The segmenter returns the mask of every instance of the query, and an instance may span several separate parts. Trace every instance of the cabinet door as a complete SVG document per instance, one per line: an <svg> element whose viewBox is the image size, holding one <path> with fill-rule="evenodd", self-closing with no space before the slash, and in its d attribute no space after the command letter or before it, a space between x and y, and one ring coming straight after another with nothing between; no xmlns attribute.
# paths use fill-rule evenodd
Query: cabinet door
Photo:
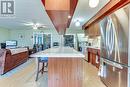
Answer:
<svg viewBox="0 0 130 87"><path fill-rule="evenodd" d="M94 28L95 27L91 26L89 32L90 30L90 35L91 37L94 36Z"/></svg>
<svg viewBox="0 0 130 87"><path fill-rule="evenodd" d="M93 26L90 26L88 29L88 35L91 39L94 35Z"/></svg>
<svg viewBox="0 0 130 87"><path fill-rule="evenodd" d="M95 24L91 26L86 30L88 30L88 34L90 38L93 38L100 35L100 27L98 23Z"/></svg>
<svg viewBox="0 0 130 87"><path fill-rule="evenodd" d="M90 63L93 64L93 55L90 51Z"/></svg>
<svg viewBox="0 0 130 87"><path fill-rule="evenodd" d="M94 27L95 32L95 36L99 36L100 34L100 27L98 23L96 23Z"/></svg>
<svg viewBox="0 0 130 87"><path fill-rule="evenodd" d="M87 36L89 35L89 29L85 29L84 32L86 37Z"/></svg>
<svg viewBox="0 0 130 87"><path fill-rule="evenodd" d="M96 55L92 53L92 63L95 67L95 59Z"/></svg>

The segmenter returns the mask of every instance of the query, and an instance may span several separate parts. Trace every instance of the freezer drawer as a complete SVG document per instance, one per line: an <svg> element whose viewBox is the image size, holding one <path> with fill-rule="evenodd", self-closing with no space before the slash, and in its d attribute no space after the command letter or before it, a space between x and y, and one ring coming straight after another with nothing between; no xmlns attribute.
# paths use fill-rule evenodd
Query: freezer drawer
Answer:
<svg viewBox="0 0 130 87"><path fill-rule="evenodd" d="M128 80L127 76L128 68L126 67L124 67L115 63L113 61L113 64L110 64L110 62L104 62L103 69L103 75L101 77L101 81L102 79L103 83L109 87L128 87L127 84L127 78Z"/></svg>

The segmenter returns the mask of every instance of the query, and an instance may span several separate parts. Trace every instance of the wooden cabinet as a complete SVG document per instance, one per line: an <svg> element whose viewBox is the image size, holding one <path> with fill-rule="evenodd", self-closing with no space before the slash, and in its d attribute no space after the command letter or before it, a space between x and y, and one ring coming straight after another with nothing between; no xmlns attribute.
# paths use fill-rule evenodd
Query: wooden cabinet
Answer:
<svg viewBox="0 0 130 87"><path fill-rule="evenodd" d="M87 29L85 31L85 35L90 37L91 38L98 36L100 36L100 27L98 23L95 24L91 26Z"/></svg>
<svg viewBox="0 0 130 87"><path fill-rule="evenodd" d="M88 36L89 33L87 28L86 30L85 28L84 32L85 36Z"/></svg>
<svg viewBox="0 0 130 87"><path fill-rule="evenodd" d="M100 36L100 27L98 23L97 23L95 24L94 25L94 29L93 27L94 32L94 36Z"/></svg>
<svg viewBox="0 0 130 87"><path fill-rule="evenodd" d="M98 68L99 68L100 62L100 50L91 48L86 49L88 50L88 62L97 67Z"/></svg>

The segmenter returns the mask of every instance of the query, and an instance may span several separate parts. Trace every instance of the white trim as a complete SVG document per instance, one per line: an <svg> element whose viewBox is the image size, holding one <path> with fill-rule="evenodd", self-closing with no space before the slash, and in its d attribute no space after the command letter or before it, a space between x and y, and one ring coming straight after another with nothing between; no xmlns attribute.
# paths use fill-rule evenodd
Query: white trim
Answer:
<svg viewBox="0 0 130 87"><path fill-rule="evenodd" d="M52 41L52 33L48 33L40 32L33 32L33 44L35 44L34 41L35 43L34 38L35 40L34 35L37 34L42 34L40 35L46 34L50 34L51 36L51 48L53 46ZM42 42L43 42L43 41L42 40Z"/></svg>
<svg viewBox="0 0 130 87"><path fill-rule="evenodd" d="M45 34L50 34L51 36L51 48L53 46L52 41L52 33L42 33Z"/></svg>

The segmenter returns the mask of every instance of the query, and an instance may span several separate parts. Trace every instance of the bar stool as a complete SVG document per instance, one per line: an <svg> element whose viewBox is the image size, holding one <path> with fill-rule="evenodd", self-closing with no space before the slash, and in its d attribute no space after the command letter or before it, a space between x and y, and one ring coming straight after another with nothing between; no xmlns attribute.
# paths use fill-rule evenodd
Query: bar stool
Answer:
<svg viewBox="0 0 130 87"><path fill-rule="evenodd" d="M38 60L38 64L37 69L35 82L36 81L38 80L38 76L41 71L41 74L43 74L45 65L46 62L47 64L46 68L48 65L48 57L39 57ZM44 64L42 65L42 69L39 70L40 63Z"/></svg>

